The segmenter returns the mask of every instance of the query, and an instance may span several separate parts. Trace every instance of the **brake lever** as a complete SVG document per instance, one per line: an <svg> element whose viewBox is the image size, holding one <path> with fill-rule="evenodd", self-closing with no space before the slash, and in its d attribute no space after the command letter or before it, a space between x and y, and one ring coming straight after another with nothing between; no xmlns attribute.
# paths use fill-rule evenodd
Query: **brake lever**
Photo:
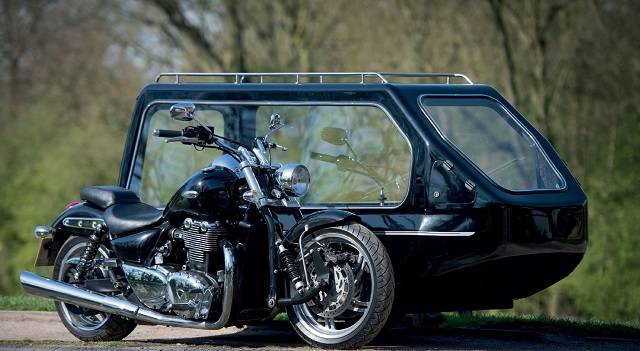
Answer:
<svg viewBox="0 0 640 351"><path fill-rule="evenodd" d="M270 149L278 148L282 150L283 151L287 151L288 149L287 147L274 143L269 143L269 145L268 145Z"/></svg>

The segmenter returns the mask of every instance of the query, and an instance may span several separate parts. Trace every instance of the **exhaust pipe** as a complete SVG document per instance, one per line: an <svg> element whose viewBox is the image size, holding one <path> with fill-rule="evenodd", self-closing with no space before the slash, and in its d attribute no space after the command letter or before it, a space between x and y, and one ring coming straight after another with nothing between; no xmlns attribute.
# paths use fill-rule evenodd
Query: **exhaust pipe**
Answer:
<svg viewBox="0 0 640 351"><path fill-rule="evenodd" d="M21 285L27 293L83 307L154 324L199 329L220 329L228 323L230 316L234 291L235 269L236 265L233 245L223 240L222 245L225 261L222 311L218 320L214 322L187 320L174 316L163 314L131 302L127 300L106 295L66 283L42 277L30 272L21 272L20 277Z"/></svg>

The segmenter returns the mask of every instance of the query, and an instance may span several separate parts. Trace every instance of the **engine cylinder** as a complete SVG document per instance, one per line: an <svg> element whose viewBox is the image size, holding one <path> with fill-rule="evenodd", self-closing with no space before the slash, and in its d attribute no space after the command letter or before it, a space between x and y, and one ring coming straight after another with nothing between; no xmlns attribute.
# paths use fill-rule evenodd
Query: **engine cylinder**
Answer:
<svg viewBox="0 0 640 351"><path fill-rule="evenodd" d="M206 221L198 221L188 218L184 220L182 227L178 229L174 232L174 236L183 240L185 247L188 251L189 262L199 264L207 264L207 258L211 258L218 254L220 250L219 245L221 239L227 235L228 231L218 223L210 223Z"/></svg>

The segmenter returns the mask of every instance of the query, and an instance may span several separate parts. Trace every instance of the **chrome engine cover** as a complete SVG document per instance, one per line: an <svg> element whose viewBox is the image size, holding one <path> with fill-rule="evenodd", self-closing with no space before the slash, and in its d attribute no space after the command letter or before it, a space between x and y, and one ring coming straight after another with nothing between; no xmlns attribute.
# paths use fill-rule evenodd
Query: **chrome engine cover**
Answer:
<svg viewBox="0 0 640 351"><path fill-rule="evenodd" d="M172 303L169 307L173 312L182 317L189 319L193 318L200 319L206 319L209 313L214 297L219 291L218 283L207 275L203 273L192 271L178 271L180 272L171 273L168 278L169 286L172 294L171 299Z"/></svg>
<svg viewBox="0 0 640 351"><path fill-rule="evenodd" d="M214 298L219 295L220 287L217 281L204 273L195 271L171 271L162 266L145 267L123 264L123 270L131 288L138 299L146 306L153 309L172 312L183 318L190 319L206 319L209 314Z"/></svg>

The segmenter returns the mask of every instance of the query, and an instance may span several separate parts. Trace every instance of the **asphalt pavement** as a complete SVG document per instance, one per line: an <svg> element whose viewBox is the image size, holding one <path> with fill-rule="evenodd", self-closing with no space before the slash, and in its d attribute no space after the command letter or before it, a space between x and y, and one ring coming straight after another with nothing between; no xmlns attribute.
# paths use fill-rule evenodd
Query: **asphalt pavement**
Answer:
<svg viewBox="0 0 640 351"><path fill-rule="evenodd" d="M135 349L175 351L188 350L192 351L205 350L305 350L310 349L295 333L287 322L274 322L261 327L227 328L215 331L207 331L157 326L139 326L125 341L106 343L84 343L77 340L66 330L53 312L34 312L0 311L0 350L35 350L39 351L62 350L131 350ZM403 328L389 331L375 339L366 349L393 350L415 349L421 350L640 350L640 338L594 337L561 330L530 330L471 328Z"/></svg>

